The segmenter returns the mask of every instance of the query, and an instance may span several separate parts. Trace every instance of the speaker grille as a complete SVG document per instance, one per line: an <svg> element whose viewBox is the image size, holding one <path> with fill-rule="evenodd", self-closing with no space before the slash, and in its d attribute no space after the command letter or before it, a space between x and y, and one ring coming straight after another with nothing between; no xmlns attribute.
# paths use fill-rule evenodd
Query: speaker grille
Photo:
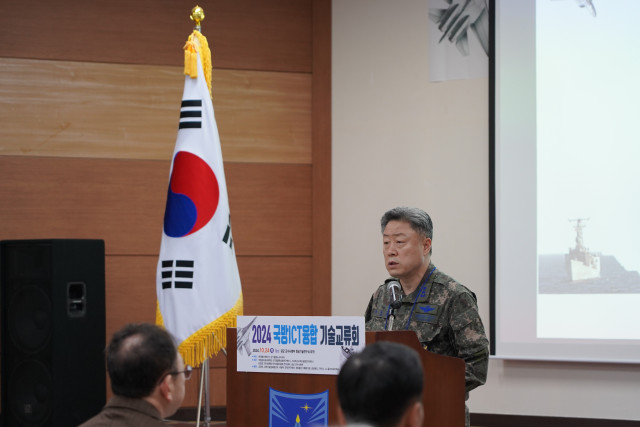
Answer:
<svg viewBox="0 0 640 427"><path fill-rule="evenodd" d="M45 365L36 360L30 359L16 366L11 372L9 382L9 386L12 393L8 396L10 409L16 420L25 426L32 427L38 427L43 425L50 415L52 408L52 399L53 385L51 376Z"/></svg>
<svg viewBox="0 0 640 427"><path fill-rule="evenodd" d="M8 327L10 335L15 346L19 349L27 353L33 354L42 350L51 338L52 324L52 311L51 300L42 289L34 286L28 286L18 290L11 298L9 302L8 319Z"/></svg>
<svg viewBox="0 0 640 427"><path fill-rule="evenodd" d="M46 240L20 240L0 242L0 301L1 401L0 425L7 427L75 427L98 413L106 401L106 376L104 359L105 323L104 242L100 240L68 239L50 239Z"/></svg>

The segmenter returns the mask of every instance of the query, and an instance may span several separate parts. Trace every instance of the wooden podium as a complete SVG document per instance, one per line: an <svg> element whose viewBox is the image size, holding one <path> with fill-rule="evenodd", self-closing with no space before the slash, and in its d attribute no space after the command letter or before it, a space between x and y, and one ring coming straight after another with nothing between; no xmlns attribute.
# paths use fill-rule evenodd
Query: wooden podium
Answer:
<svg viewBox="0 0 640 427"><path fill-rule="evenodd" d="M315 394L329 390L329 425L337 425L337 409L339 405L337 394L336 375L237 372L237 333L235 328L227 328L227 427L267 426L269 417L269 387L289 393ZM416 334L412 331L380 331L378 332L366 332L366 343L370 344L377 341L392 341L408 345L418 351L422 358L424 371L424 386L423 401L425 412L424 427L465 427L465 366L462 359L438 355L424 351L418 341Z"/></svg>

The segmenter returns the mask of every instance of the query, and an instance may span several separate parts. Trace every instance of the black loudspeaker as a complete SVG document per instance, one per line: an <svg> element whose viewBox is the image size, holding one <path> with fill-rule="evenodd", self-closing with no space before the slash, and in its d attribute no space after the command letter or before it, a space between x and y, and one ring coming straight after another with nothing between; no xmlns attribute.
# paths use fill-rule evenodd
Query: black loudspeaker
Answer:
<svg viewBox="0 0 640 427"><path fill-rule="evenodd" d="M40 240L0 241L1 379L2 426L50 427L67 427L76 426L99 412L106 402L106 371L104 358L105 338L105 261L104 240Z"/></svg>

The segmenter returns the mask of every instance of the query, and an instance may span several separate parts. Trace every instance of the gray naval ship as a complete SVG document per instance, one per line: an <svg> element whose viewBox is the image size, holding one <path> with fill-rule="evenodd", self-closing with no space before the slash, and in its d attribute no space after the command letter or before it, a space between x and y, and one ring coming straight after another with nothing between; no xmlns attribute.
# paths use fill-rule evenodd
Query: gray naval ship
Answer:
<svg viewBox="0 0 640 427"><path fill-rule="evenodd" d="M584 243L583 231L586 225L587 218L568 220L573 223L576 234L574 247L568 249L568 253L560 254L538 254L538 294L583 294L640 293L640 272L632 270L628 270L619 262L614 254L607 255L589 250Z"/></svg>
<svg viewBox="0 0 640 427"><path fill-rule="evenodd" d="M571 281L578 281L590 279L595 279L600 277L601 269L600 256L594 252L590 252L588 248L584 245L583 234L584 222L589 220L584 218L569 220L575 223L576 236L574 248L569 248L569 252L565 258L568 273Z"/></svg>

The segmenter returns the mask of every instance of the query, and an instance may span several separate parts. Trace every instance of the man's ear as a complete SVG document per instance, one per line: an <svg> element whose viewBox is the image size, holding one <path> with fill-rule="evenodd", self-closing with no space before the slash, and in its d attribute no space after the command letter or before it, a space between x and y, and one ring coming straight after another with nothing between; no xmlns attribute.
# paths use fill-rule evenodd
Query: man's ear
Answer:
<svg viewBox="0 0 640 427"><path fill-rule="evenodd" d="M340 406L339 404L337 410L338 426L346 426L347 424L346 420L345 419L344 414Z"/></svg>
<svg viewBox="0 0 640 427"><path fill-rule="evenodd" d="M425 256L429 254L430 250L431 250L432 240L431 238L425 237L423 243L423 252Z"/></svg>
<svg viewBox="0 0 640 427"><path fill-rule="evenodd" d="M159 391L161 396L166 400L170 402L173 398L173 387L174 389L173 379L171 375L166 375L162 382L158 386Z"/></svg>
<svg viewBox="0 0 640 427"><path fill-rule="evenodd" d="M421 401L417 401L410 405L405 413L404 420L404 425L407 427L420 427L423 425L424 417L424 409L423 405Z"/></svg>

